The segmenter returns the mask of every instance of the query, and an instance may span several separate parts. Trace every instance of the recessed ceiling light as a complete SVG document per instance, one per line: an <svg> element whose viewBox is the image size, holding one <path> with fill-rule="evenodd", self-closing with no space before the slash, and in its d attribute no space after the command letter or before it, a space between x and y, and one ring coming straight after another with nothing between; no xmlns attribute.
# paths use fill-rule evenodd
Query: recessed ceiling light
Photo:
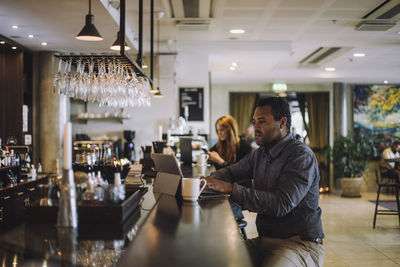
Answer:
<svg viewBox="0 0 400 267"><path fill-rule="evenodd" d="M386 80L385 79L384 84L387 84L389 82Z"/></svg>
<svg viewBox="0 0 400 267"><path fill-rule="evenodd" d="M365 55L365 53L353 53L353 56L356 57L364 57Z"/></svg>
<svg viewBox="0 0 400 267"><path fill-rule="evenodd" d="M5 44L5 41L0 41L0 44Z"/></svg>
<svg viewBox="0 0 400 267"><path fill-rule="evenodd" d="M236 68L234 66L230 66L230 70L234 71Z"/></svg>
<svg viewBox="0 0 400 267"><path fill-rule="evenodd" d="M241 34L245 33L245 30L243 29L231 29L229 32L233 34Z"/></svg>
<svg viewBox="0 0 400 267"><path fill-rule="evenodd" d="M13 25L12 28L14 29L18 29L18 26L17 25Z"/></svg>
<svg viewBox="0 0 400 267"><path fill-rule="evenodd" d="M334 67L326 67L325 70L326 71L332 72L336 70L335 69Z"/></svg>
<svg viewBox="0 0 400 267"><path fill-rule="evenodd" d="M143 65L142 68L148 68L148 66L147 65Z"/></svg>
<svg viewBox="0 0 400 267"><path fill-rule="evenodd" d="M27 36L30 38L34 38L34 35L31 34Z"/></svg>
<svg viewBox="0 0 400 267"><path fill-rule="evenodd" d="M14 49L12 50L16 50L18 48L14 46L10 48Z"/></svg>
<svg viewBox="0 0 400 267"><path fill-rule="evenodd" d="M236 62L232 62L232 64L231 65L235 67L239 66L238 65Z"/></svg>
<svg viewBox="0 0 400 267"><path fill-rule="evenodd" d="M46 46L48 44L46 42L42 42L41 44L42 46Z"/></svg>

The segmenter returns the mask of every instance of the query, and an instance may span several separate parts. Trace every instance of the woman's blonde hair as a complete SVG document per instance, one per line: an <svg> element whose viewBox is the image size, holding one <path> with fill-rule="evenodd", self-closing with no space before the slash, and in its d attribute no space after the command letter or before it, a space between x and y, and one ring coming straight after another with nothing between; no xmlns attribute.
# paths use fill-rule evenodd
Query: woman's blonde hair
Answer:
<svg viewBox="0 0 400 267"><path fill-rule="evenodd" d="M228 130L228 135L226 140L222 141L219 138L216 146L218 154L228 163L234 163L236 160L236 152L239 146L240 142L238 131L238 124L236 120L230 115L220 117L216 122L215 125L216 132L217 130L217 124L224 128Z"/></svg>

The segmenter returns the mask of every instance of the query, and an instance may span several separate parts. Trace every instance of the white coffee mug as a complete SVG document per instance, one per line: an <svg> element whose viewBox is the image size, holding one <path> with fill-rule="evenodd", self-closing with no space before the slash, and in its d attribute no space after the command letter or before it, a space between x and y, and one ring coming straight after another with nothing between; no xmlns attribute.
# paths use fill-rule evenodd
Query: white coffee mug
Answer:
<svg viewBox="0 0 400 267"><path fill-rule="evenodd" d="M206 165L209 158L209 155L207 154L203 153L198 155L197 156L197 165L204 166L202 165Z"/></svg>
<svg viewBox="0 0 400 267"><path fill-rule="evenodd" d="M198 198L201 193L204 189L207 183L208 182L204 179L194 178L182 178L182 196L183 200L188 201L197 201ZM203 184L200 189L200 186L203 181Z"/></svg>

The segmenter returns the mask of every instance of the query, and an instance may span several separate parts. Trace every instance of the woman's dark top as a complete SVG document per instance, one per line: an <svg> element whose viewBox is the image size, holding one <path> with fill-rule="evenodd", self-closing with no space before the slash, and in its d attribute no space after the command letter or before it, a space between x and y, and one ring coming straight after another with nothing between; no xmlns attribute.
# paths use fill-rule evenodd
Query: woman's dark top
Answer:
<svg viewBox="0 0 400 267"><path fill-rule="evenodd" d="M236 152L236 161L234 162L237 162L243 158L250 152L252 151L252 150L251 146L245 141L246 140L240 139L239 147ZM225 162L223 166L219 165L218 164L213 162L214 165L217 170L221 168L229 166L230 164ZM210 148L210 151L213 151L218 152L215 144L214 146Z"/></svg>

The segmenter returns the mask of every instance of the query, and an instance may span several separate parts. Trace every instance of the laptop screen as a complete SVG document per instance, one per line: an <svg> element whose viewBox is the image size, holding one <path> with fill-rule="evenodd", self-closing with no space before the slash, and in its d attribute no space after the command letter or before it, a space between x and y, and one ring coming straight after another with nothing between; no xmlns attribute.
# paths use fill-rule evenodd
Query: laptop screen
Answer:
<svg viewBox="0 0 400 267"><path fill-rule="evenodd" d="M172 174L179 175L182 177L184 177L180 168L178 164L178 162L175 156L173 155L164 154L158 153L152 153L151 156L154 162L156 169L156 171L161 172Z"/></svg>

